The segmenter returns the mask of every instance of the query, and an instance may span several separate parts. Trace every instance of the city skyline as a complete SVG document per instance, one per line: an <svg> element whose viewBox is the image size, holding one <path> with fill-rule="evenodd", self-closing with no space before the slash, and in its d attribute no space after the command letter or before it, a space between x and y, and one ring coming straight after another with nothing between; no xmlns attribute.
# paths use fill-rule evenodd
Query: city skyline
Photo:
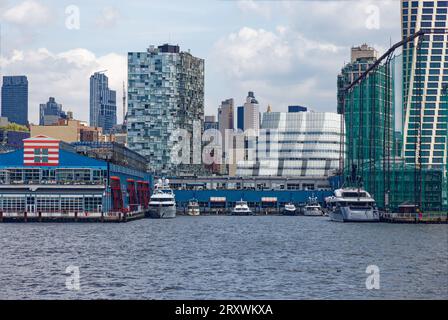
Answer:
<svg viewBox="0 0 448 320"><path fill-rule="evenodd" d="M399 19L399 1L380 1L373 6L366 2L289 1L271 2L243 1L197 1L208 14L192 10L183 3L153 1L149 4L135 3L131 6L124 6L115 1L110 2L100 1L90 4L81 1L73 3L79 10L79 29L68 29L65 23L73 9L52 1L28 1L0 2L3 13L0 17L2 28L1 70L3 74L27 74L30 84L30 122L38 123L38 105L50 96L55 96L81 120L87 121L89 75L98 70L107 69L112 90L119 90L126 79L126 56L128 51L134 51L151 43L161 44L166 43L177 44L205 59L205 114L216 114L216 108L225 97L234 97L236 101L242 100L248 91L257 91L261 111L271 104L274 111L286 111L287 105L297 103L309 106L317 111L336 111L336 92L334 78L346 60L350 47L367 42L381 53L392 42L400 39L400 25L393 22ZM158 27L165 16L175 17L175 22L162 28ZM376 9L379 16L378 26L368 24L369 17L373 17ZM144 16L145 8L154 13L151 20ZM221 15L222 24L216 25L213 15ZM51 80L45 79L44 70L52 74ZM344 25L347 18L354 22L352 26ZM310 26L318 21L319 30ZM342 13L337 17L332 13L336 10ZM122 115L118 113L118 123L122 122ZM35 11L31 18L30 8ZM68 86L74 89L67 92ZM119 92L116 99L122 98ZM133 11L129 8L140 8Z"/></svg>

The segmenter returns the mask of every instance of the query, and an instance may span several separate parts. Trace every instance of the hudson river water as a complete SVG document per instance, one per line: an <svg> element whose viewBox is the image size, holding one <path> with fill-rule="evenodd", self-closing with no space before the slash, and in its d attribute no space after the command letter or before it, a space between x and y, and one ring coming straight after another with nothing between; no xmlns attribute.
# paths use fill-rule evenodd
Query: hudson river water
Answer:
<svg viewBox="0 0 448 320"><path fill-rule="evenodd" d="M143 220L121 224L0 224L0 299L256 299L402 299L406 298L427 299L448 299L448 225L345 224L330 222L328 218L268 216L250 217L205 216L199 217L181 216L171 220ZM80 291L71 291L66 288L66 269L70 266L78 267L80 274ZM366 290L366 268L370 265L378 265L380 289Z"/></svg>

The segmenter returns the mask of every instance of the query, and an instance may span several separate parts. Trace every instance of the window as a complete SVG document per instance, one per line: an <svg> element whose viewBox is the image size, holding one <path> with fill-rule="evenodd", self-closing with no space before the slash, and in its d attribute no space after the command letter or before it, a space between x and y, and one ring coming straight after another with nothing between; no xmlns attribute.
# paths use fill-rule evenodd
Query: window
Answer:
<svg viewBox="0 0 448 320"><path fill-rule="evenodd" d="M15 213L20 212L24 212L26 209L26 197L23 195L9 195L2 198L0 198L0 209L4 212L11 212Z"/></svg>
<svg viewBox="0 0 448 320"><path fill-rule="evenodd" d="M48 149L36 148L34 151L34 162L37 163L48 163Z"/></svg>

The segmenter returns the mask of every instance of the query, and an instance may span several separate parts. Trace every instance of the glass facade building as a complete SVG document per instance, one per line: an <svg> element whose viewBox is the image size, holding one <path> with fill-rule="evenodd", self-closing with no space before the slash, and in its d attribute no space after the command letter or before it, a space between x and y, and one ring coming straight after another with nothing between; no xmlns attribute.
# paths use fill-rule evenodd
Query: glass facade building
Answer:
<svg viewBox="0 0 448 320"><path fill-rule="evenodd" d="M244 106L238 106L237 109L237 129L244 131Z"/></svg>
<svg viewBox="0 0 448 320"><path fill-rule="evenodd" d="M346 64L343 68L338 76L337 81L337 93L338 103L337 110L339 114L343 114L343 109L344 89L360 76L364 72L377 60L377 54L376 50L364 44L359 47L353 47L351 50L351 62Z"/></svg>
<svg viewBox="0 0 448 320"><path fill-rule="evenodd" d="M178 129L185 129L189 134L193 133L194 122L198 125L199 131L203 130L204 112L204 60L193 56L188 52L180 52L179 46L163 45L156 48L152 46L145 52L128 52L128 115L127 119L128 141L128 147L146 157L151 171L163 174L171 173L180 168L171 160L171 153L176 142L176 138L172 136L173 132ZM190 148L191 152L190 157L192 163L193 148L201 148L201 144L195 144L191 141Z"/></svg>
<svg viewBox="0 0 448 320"><path fill-rule="evenodd" d="M344 116L346 132L345 137L344 182L350 185L362 185L374 198L381 209L397 210L401 204L414 204L424 211L440 211L447 207L447 197L446 168L447 128L446 106L443 102L444 75L446 68L446 34L435 34L421 36L421 49L417 51L419 39L403 46L403 54L398 56L390 55L350 89L339 96ZM410 14L415 16L411 25L404 24L404 39L413 34L428 24L418 24L417 13L442 12L445 2L423 1L404 1L402 7L404 15ZM443 51L439 51L440 44L433 44L444 38ZM356 174L352 174L352 168L356 168ZM412 24L415 29L408 29Z"/></svg>
<svg viewBox="0 0 448 320"><path fill-rule="evenodd" d="M255 133L260 127L260 119L259 104L254 95L254 92L250 91L247 96L246 101L244 104L244 130L248 130L250 129L255 130Z"/></svg>
<svg viewBox="0 0 448 320"><path fill-rule="evenodd" d="M248 160L238 162L237 176L281 176L290 177L305 176L309 177L313 176L328 177L338 170L340 163L341 125L341 116L335 113L301 112L288 113L284 112L265 112L263 116L262 126L257 140L255 158L248 156Z"/></svg>
<svg viewBox="0 0 448 320"><path fill-rule="evenodd" d="M28 81L26 76L4 76L3 80L1 98L1 117L7 117L9 122L16 123L22 125L28 125Z"/></svg>
<svg viewBox="0 0 448 320"><path fill-rule="evenodd" d="M44 104L40 104L40 112L39 125L41 126L45 126L49 125L58 124L60 119L66 119L67 117L65 113L62 109L62 105L56 102L54 97L50 97L48 102Z"/></svg>
<svg viewBox="0 0 448 320"><path fill-rule="evenodd" d="M431 1L404 1L402 3L402 37L405 38L420 30L432 29L435 33L425 35L403 46L403 89L404 155L406 163L419 165L418 154L420 154L422 167L430 168L445 168L448 156L446 136L447 136L448 111L443 102L443 87L448 84L448 35L446 31L448 20L448 1L435 0ZM416 144L419 138L421 143Z"/></svg>
<svg viewBox="0 0 448 320"><path fill-rule="evenodd" d="M104 73L97 72L90 77L90 126L95 127L101 127L104 133L108 133L117 123L116 91L108 89L108 78Z"/></svg>

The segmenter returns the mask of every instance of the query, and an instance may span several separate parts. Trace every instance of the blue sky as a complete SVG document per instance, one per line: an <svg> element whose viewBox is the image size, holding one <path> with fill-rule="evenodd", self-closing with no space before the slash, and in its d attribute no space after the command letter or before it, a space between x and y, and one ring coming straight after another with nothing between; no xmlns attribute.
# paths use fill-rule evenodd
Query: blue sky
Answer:
<svg viewBox="0 0 448 320"><path fill-rule="evenodd" d="M242 104L248 91L254 91L263 111L269 103L276 111L286 110L288 104L303 104L316 111L336 111L336 76L343 64L349 60L350 47L365 42L376 47L380 53L400 38L400 0L338 1L324 1L190 0L106 1L0 0L1 44L1 74L26 74L30 79L30 122L38 122L38 104L46 102L51 95L67 110L73 110L77 119L88 120L88 89L89 75L94 71L107 69L111 87L119 92L117 99L121 101L122 82L126 80L126 55L128 51L144 51L150 44L159 45L167 42L179 44L182 50L190 49L192 54L205 59L206 67L205 101L207 114L214 114L222 99L234 98L237 105ZM67 18L72 17L65 9L74 4L79 11L79 29L69 29L66 25Z"/></svg>

